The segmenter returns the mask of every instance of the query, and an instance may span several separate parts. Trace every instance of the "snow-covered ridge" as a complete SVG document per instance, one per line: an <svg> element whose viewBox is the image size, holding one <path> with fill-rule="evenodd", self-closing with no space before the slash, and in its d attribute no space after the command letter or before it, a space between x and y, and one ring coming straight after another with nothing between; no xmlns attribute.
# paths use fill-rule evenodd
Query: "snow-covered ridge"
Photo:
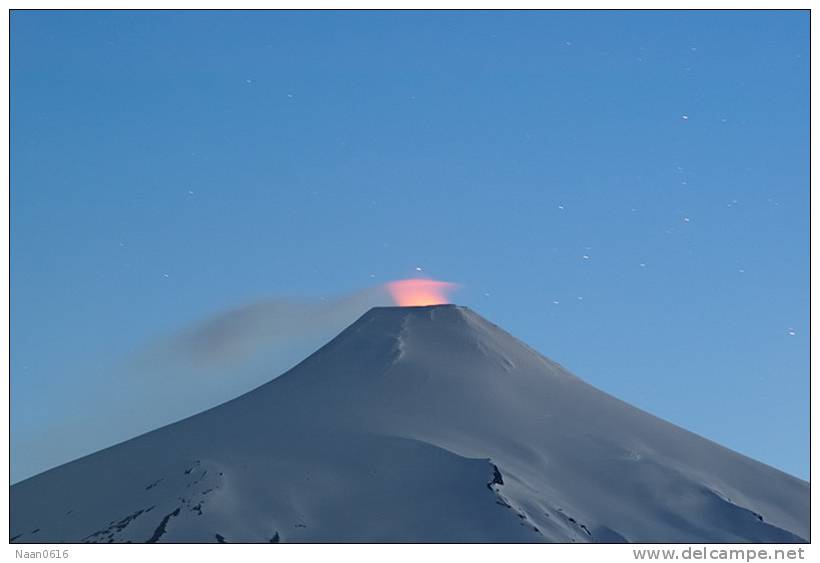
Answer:
<svg viewBox="0 0 820 563"><path fill-rule="evenodd" d="M17 542L111 542L510 541L609 542L808 541L809 484L750 459L632 407L592 387L467 308L452 305L373 308L318 351L285 374L248 393L215 408L25 480L11 487L11 538Z"/></svg>

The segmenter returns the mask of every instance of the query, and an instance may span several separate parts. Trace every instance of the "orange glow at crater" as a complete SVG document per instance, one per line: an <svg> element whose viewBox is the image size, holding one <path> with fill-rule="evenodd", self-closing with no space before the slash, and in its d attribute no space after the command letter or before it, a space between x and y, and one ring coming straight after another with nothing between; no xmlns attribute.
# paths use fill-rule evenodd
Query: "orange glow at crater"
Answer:
<svg viewBox="0 0 820 563"><path fill-rule="evenodd" d="M421 306L443 304L451 303L447 294L458 287L457 284L427 279L406 279L387 283L386 286L396 304L400 306Z"/></svg>

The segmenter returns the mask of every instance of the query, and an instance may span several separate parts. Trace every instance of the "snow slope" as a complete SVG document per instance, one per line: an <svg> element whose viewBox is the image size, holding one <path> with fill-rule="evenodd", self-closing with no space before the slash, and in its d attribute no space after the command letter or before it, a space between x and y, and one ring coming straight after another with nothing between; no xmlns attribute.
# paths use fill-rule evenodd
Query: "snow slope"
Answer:
<svg viewBox="0 0 820 563"><path fill-rule="evenodd" d="M374 308L291 371L244 395L215 408L27 479L11 487L11 537L14 542L587 542L801 542L809 539L809 484L665 422L597 390L468 309L452 305Z"/></svg>

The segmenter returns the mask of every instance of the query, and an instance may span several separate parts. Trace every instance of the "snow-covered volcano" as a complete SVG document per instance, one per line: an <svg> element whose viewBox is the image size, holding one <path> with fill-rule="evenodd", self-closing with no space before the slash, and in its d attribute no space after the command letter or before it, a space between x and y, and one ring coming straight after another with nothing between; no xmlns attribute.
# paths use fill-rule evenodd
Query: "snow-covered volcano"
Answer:
<svg viewBox="0 0 820 563"><path fill-rule="evenodd" d="M11 487L11 540L18 542L721 542L730 541L801 542L809 539L809 484L723 447L637 409L590 386L465 307L445 306L373 308L321 349L288 372L257 389L210 410L27 479Z"/></svg>

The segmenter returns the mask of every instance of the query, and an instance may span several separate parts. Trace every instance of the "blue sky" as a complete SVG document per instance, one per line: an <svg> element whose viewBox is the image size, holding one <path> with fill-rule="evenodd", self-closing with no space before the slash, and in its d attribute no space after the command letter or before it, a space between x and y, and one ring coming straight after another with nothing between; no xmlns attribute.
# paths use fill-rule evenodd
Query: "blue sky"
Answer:
<svg viewBox="0 0 820 563"><path fill-rule="evenodd" d="M803 478L808 478L809 292L809 12L47 12L15 11L11 17L11 332L13 475L24 476L37 468L37 451L74 439L70 421L82 416L102 428L118 422L93 419L98 400L151 410L119 390L117 364L147 342L222 309L269 296L329 297L413 274L418 265L433 277L463 284L454 301L474 309L596 386L665 419Z"/></svg>

